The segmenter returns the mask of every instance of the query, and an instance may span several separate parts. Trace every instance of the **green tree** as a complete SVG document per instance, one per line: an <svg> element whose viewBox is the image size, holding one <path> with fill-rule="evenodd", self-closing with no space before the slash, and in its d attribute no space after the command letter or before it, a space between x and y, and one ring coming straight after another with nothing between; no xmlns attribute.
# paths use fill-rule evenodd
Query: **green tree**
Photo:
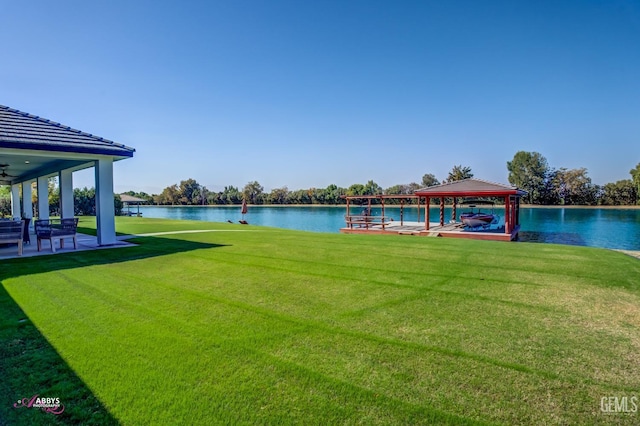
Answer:
<svg viewBox="0 0 640 426"><path fill-rule="evenodd" d="M413 182L412 183L395 185L384 190L383 193L388 195L405 194L411 195L417 190L423 187L417 183Z"/></svg>
<svg viewBox="0 0 640 426"><path fill-rule="evenodd" d="M334 184L330 184L325 190L325 194L324 199L326 204L333 205L341 204L346 201L342 198L346 194L347 190L338 186Z"/></svg>
<svg viewBox="0 0 640 426"><path fill-rule="evenodd" d="M347 191L347 195L352 196L356 196L365 195L365 186L361 184L352 184L348 189Z"/></svg>
<svg viewBox="0 0 640 426"><path fill-rule="evenodd" d="M447 182L451 182L458 181L474 177L470 167L464 167L461 165L455 165L449 173L448 175Z"/></svg>
<svg viewBox="0 0 640 426"><path fill-rule="evenodd" d="M247 203L254 204L262 204L262 196L264 189L257 181L253 181L246 184L242 192L243 196Z"/></svg>
<svg viewBox="0 0 640 426"><path fill-rule="evenodd" d="M514 156L513 160L507 163L507 168L509 172L508 180L513 185L528 192L528 194L525 198L526 202L530 204L540 204L544 198L545 188L549 170L548 164L546 158L539 153L535 152L518 151Z"/></svg>
<svg viewBox="0 0 640 426"><path fill-rule="evenodd" d="M311 201L311 204L325 204L325 193L324 189L312 188L311 187L308 191L309 197Z"/></svg>
<svg viewBox="0 0 640 426"><path fill-rule="evenodd" d="M96 216L96 193L94 188L88 188L86 187L82 189L75 188L73 192L74 196L74 215L85 215ZM122 212L123 203L120 196L116 194L114 197L114 213L119 216Z"/></svg>
<svg viewBox="0 0 640 426"><path fill-rule="evenodd" d="M269 203L274 204L289 204L289 192L288 187L284 186L285 187L272 189L272 190L268 197Z"/></svg>
<svg viewBox="0 0 640 426"><path fill-rule="evenodd" d="M559 179L558 175L559 171L555 169L549 169L546 176L543 186L536 198L534 198L536 204L551 205L557 205L561 204L560 195L557 189L556 185Z"/></svg>
<svg viewBox="0 0 640 426"><path fill-rule="evenodd" d="M632 205L636 204L638 195L637 189L632 180L627 179L625 180L621 180L614 183L608 183L604 185L601 200L603 205Z"/></svg>
<svg viewBox="0 0 640 426"><path fill-rule="evenodd" d="M212 196L209 197L211 203L216 204L231 205L240 204L242 200L242 194L238 188L233 186L226 186L222 192L218 193L214 201Z"/></svg>
<svg viewBox="0 0 640 426"><path fill-rule="evenodd" d="M367 195L381 195L383 192L382 188L376 183L372 180L369 180L364 187L364 193Z"/></svg>
<svg viewBox="0 0 640 426"><path fill-rule="evenodd" d="M50 215L60 215L60 191L57 177L53 177L48 179L48 190L49 210Z"/></svg>
<svg viewBox="0 0 640 426"><path fill-rule="evenodd" d="M96 214L95 193L95 189L86 187L82 189L74 188L74 207L75 215L89 215L93 216Z"/></svg>
<svg viewBox="0 0 640 426"><path fill-rule="evenodd" d="M12 212L11 207L11 191L10 186L4 186L0 185L0 217L11 216Z"/></svg>
<svg viewBox="0 0 640 426"><path fill-rule="evenodd" d="M633 184L634 182L636 189L636 193L638 194L639 198L637 201L638 204L640 204L640 163L638 163L634 169L630 170L630 174L632 175Z"/></svg>
<svg viewBox="0 0 640 426"><path fill-rule="evenodd" d="M165 188L162 193L154 197L156 204L167 205L174 205L179 204L180 192L179 187L175 184Z"/></svg>
<svg viewBox="0 0 640 426"><path fill-rule="evenodd" d="M123 203L119 194L114 194L114 211L116 216L122 215L123 205Z"/></svg>
<svg viewBox="0 0 640 426"><path fill-rule="evenodd" d="M587 172L586 168L572 169L561 168L556 173L554 177L554 185L558 194L561 204L568 205L595 205L599 197L599 188L591 183L591 179L587 176Z"/></svg>
<svg viewBox="0 0 640 426"><path fill-rule="evenodd" d="M292 203L297 204L311 204L311 197L308 190L303 189L299 189L299 190L294 191L289 194L289 197Z"/></svg>
<svg viewBox="0 0 640 426"><path fill-rule="evenodd" d="M422 187L428 187L433 186L441 184L440 183L437 178L433 174L429 173L424 175L423 175L421 183L422 183Z"/></svg>
<svg viewBox="0 0 640 426"><path fill-rule="evenodd" d="M195 180L189 177L189 179L181 181L178 188L178 203L185 205L197 205L202 204L203 195L202 186Z"/></svg>
<svg viewBox="0 0 640 426"><path fill-rule="evenodd" d="M395 185L385 189L383 193L386 195L402 195L404 194L409 195L413 195L415 191L419 189L425 187L415 182L411 182L413 183ZM390 198L385 200L385 204L400 204L402 200L394 198ZM407 203L406 199L404 202Z"/></svg>

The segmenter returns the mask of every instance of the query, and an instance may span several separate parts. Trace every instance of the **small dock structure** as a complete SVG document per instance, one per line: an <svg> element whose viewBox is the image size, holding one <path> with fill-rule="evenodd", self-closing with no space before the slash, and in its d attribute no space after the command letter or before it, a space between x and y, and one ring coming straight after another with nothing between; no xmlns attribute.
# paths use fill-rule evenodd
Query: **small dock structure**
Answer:
<svg viewBox="0 0 640 426"><path fill-rule="evenodd" d="M515 187L476 179L466 179L416 190L413 194L379 195L345 196L347 211L345 218L346 225L339 232L354 234L387 234L476 239L506 241L516 240L520 229L519 213L520 209L520 198L527 193ZM470 228L459 220L457 207L458 202L470 198L477 199L494 199L504 205L504 219L496 226L487 226ZM406 206L417 208L418 214L417 221L404 221ZM432 221L430 214L431 202L436 199L439 207L439 216L437 221ZM396 207L400 208L400 220L395 220L388 214L390 201ZM445 220L445 205L447 199L451 204L451 220ZM371 215L373 207L380 209L381 215ZM354 206L362 210L357 214L350 213ZM424 221L421 220L421 209L424 205Z"/></svg>
<svg viewBox="0 0 640 426"><path fill-rule="evenodd" d="M146 204L147 200L132 196L128 194L119 194L120 198L123 203L123 207L127 209L122 213L127 216L136 216L140 217L141 215L139 207L140 207L140 204ZM133 205L137 206L137 212L133 212L131 209L132 204Z"/></svg>

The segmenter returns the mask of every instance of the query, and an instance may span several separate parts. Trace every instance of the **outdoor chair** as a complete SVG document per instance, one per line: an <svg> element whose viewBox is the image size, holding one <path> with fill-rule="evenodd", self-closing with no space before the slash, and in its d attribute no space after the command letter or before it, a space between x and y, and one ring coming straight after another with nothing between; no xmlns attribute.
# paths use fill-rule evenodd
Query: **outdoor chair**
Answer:
<svg viewBox="0 0 640 426"><path fill-rule="evenodd" d="M55 244L56 240L60 241L60 248L64 249L64 240L68 238L73 239L74 249L77 249L77 228L78 218L69 218L56 221L45 219L34 221L34 226L37 239L37 250L41 251L42 240L49 240L51 245L52 253L56 251Z"/></svg>
<svg viewBox="0 0 640 426"><path fill-rule="evenodd" d="M29 218L26 218L22 219L24 223L23 238L23 244L30 244L30 240L29 227L31 219Z"/></svg>
<svg viewBox="0 0 640 426"><path fill-rule="evenodd" d="M24 221L20 220L10 220L6 221L2 220L4 221L0 221L0 244L11 244L16 243L18 246L18 255L22 257L23 249L23 233Z"/></svg>

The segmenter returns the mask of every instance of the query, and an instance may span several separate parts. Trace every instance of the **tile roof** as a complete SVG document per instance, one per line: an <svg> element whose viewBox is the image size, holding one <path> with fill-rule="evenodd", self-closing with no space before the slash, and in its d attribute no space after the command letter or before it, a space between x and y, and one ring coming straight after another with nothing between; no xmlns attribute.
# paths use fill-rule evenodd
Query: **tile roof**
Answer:
<svg viewBox="0 0 640 426"><path fill-rule="evenodd" d="M27 149L108 155L122 157L132 157L135 149L114 142L91 134L76 130L62 124L7 107L0 105L0 148Z"/></svg>
<svg viewBox="0 0 640 426"><path fill-rule="evenodd" d="M503 193L508 192L517 193L521 195L526 192L519 189L513 186L496 183L473 178L472 178L446 183L420 189L415 191L415 194L423 195L442 194L471 193L475 192L482 193L491 193L489 192Z"/></svg>
<svg viewBox="0 0 640 426"><path fill-rule="evenodd" d="M125 203L136 203L147 202L147 200L136 197L126 194L119 194L122 202Z"/></svg>

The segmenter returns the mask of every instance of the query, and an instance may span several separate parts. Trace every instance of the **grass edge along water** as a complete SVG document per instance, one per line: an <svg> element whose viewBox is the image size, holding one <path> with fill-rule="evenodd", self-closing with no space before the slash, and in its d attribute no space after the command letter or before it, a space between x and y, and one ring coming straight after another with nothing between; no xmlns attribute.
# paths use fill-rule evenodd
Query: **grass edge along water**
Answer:
<svg viewBox="0 0 640 426"><path fill-rule="evenodd" d="M566 244L640 251L640 208L529 207L522 207L520 215L521 227L520 241ZM337 233L341 227L345 226L344 216L346 212L345 206L250 206L248 213L245 217L251 224L309 231ZM237 222L241 218L239 206L174 206L170 207L158 206L145 206L140 208L144 217L222 222ZM414 221L418 219L417 208L405 207L403 220ZM396 221L400 220L400 209L396 206L387 206L384 213ZM439 212L437 207L431 207L430 212L431 223L439 221ZM496 205L495 212L500 218L501 224L504 224L504 210ZM446 207L445 212L445 222L451 221L451 207ZM358 214L363 206L356 206L351 209L351 214ZM381 213L379 207L373 207L372 214L377 215ZM424 222L424 210L420 214L420 220Z"/></svg>

